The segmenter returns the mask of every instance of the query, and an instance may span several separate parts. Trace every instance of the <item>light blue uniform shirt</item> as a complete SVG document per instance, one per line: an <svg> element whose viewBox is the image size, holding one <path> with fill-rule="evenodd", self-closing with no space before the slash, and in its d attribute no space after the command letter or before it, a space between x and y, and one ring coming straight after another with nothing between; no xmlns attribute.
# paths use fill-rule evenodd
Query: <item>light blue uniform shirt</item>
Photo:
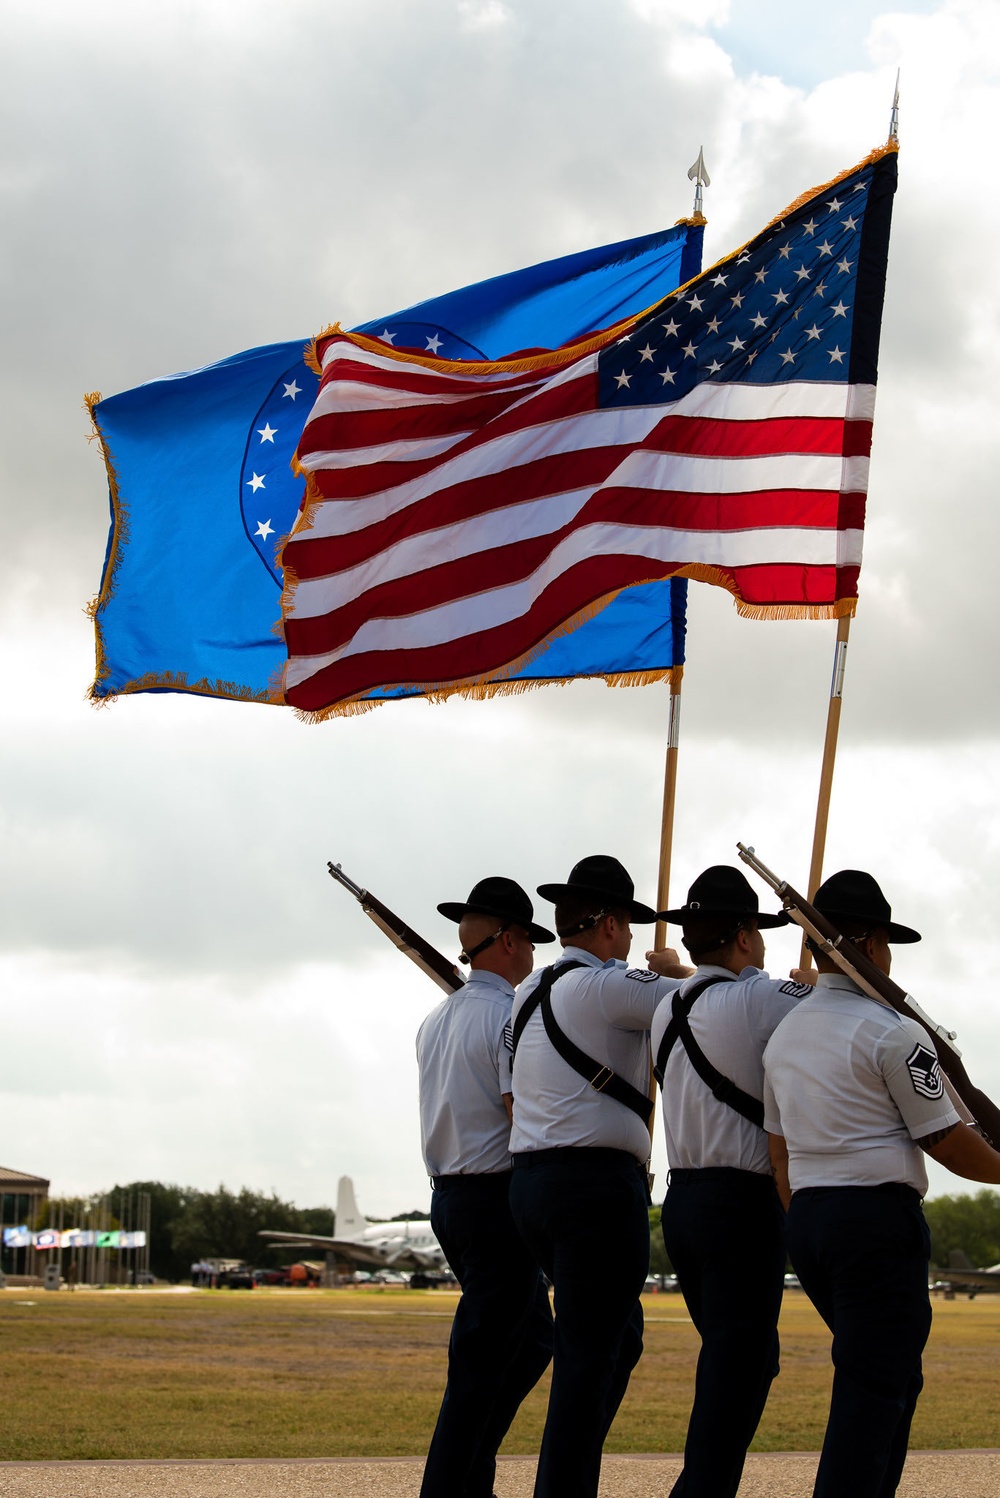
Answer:
<svg viewBox="0 0 1000 1498"><path fill-rule="evenodd" d="M929 1181L918 1139L960 1121L945 1089L931 1038L920 1023L865 995L846 974L820 974L815 989L780 1025L765 1049L765 1129L784 1136L788 1147L790 1188L904 1183L924 1195Z"/></svg>
<svg viewBox="0 0 1000 1498"><path fill-rule="evenodd" d="M625 1105L591 1087L556 1051L545 1032L540 1007L531 1016L519 1041L514 1068L514 1121L510 1150L515 1154L567 1146L612 1148L632 1153L641 1164L649 1159L650 1143L647 1125ZM557 979L551 991L552 1010L559 1027L583 1051L646 1095L650 1078L649 1029L659 998L676 987L676 980L661 978L645 969L630 969L623 961L602 961L584 949L567 946L554 966L572 959L585 965ZM514 1006L514 1017L537 984L541 972L535 972L519 986Z"/></svg>
<svg viewBox="0 0 1000 1498"><path fill-rule="evenodd" d="M767 972L748 966L737 977L727 969L704 963L680 987L682 992L709 976L720 979L698 995L690 1011L689 1022L694 1039L717 1070L751 1096L761 1101L764 1087L763 1052L774 1030L802 997L813 990L789 981L771 979ZM668 1058L662 1092L662 1108L669 1167L698 1169L726 1167L761 1174L771 1173L766 1133L716 1097L695 1071L679 1038ZM663 1000L653 1020L651 1043L654 1059L671 1016L671 1000Z"/></svg>
<svg viewBox="0 0 1000 1498"><path fill-rule="evenodd" d="M419 1071L419 1103L422 1149L428 1175L484 1174L508 1171L511 1167L509 1142L510 1128L502 1095L511 1093L511 1011L515 989L503 978L487 970L473 970L468 983L440 1003L426 1018L417 1033L416 1048Z"/></svg>

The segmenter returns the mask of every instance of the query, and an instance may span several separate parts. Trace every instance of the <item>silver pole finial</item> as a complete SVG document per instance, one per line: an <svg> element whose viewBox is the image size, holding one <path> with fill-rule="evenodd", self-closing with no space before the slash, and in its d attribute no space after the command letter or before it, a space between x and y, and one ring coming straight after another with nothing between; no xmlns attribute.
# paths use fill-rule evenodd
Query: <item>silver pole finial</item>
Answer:
<svg viewBox="0 0 1000 1498"><path fill-rule="evenodd" d="M696 182L696 187L693 211L694 217L703 217L703 187L710 186L711 180L705 166L702 147L700 145L698 158L688 171L688 179Z"/></svg>
<svg viewBox="0 0 1000 1498"><path fill-rule="evenodd" d="M898 143L899 117L899 91L900 69L897 69L897 74L891 112L889 135L890 142Z"/></svg>

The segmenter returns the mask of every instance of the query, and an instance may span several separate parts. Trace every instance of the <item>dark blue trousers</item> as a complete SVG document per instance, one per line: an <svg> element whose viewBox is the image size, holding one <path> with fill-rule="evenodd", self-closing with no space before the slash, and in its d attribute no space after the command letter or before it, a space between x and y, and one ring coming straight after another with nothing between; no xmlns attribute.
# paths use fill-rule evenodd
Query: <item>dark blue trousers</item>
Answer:
<svg viewBox="0 0 1000 1498"><path fill-rule="evenodd" d="M687 1432L683 1469L671 1492L677 1498L736 1498L746 1454L761 1417L772 1381L778 1371L779 1349L777 1323L781 1304L786 1253L783 1211L771 1176L730 1169L672 1170L662 1212L662 1229L666 1249L702 1344L697 1364L694 1399Z"/></svg>
<svg viewBox="0 0 1000 1498"><path fill-rule="evenodd" d="M833 1333L832 1356L835 1371L829 1417L813 1498L890 1498L896 1491L904 1465L911 1421L922 1385L921 1356L932 1323L928 1291L929 1235L917 1192L901 1184L876 1187L808 1188L794 1192L788 1219L789 1255L806 1292Z"/></svg>
<svg viewBox="0 0 1000 1498"><path fill-rule="evenodd" d="M515 1227L508 1202L510 1174L439 1177L432 1198L430 1221L462 1291L451 1331L446 1389L425 1466L421 1498L489 1498L493 1491L497 1451L522 1401L547 1367L552 1355L552 1318L547 1289L534 1260Z"/></svg>
<svg viewBox="0 0 1000 1498"><path fill-rule="evenodd" d="M552 1383L535 1484L535 1498L597 1498L603 1444L642 1350L643 1319L640 1298L649 1265L648 1209L644 1171L632 1157L620 1151L571 1147L515 1156L510 1206L519 1229L553 1284L555 1317Z"/></svg>

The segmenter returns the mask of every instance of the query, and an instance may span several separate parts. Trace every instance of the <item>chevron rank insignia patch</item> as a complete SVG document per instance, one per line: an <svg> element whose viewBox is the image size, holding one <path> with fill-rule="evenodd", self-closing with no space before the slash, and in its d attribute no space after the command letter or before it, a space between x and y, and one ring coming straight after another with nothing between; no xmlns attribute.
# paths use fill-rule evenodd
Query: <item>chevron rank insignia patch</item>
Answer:
<svg viewBox="0 0 1000 1498"><path fill-rule="evenodd" d="M930 1050L921 1044L917 1044L907 1059L906 1063L914 1089L919 1095L932 1100L940 1099L944 1093L944 1085L937 1056Z"/></svg>
<svg viewBox="0 0 1000 1498"><path fill-rule="evenodd" d="M639 982L647 982L656 981L659 975L652 971L647 969L628 969L625 976L629 979Z"/></svg>
<svg viewBox="0 0 1000 1498"><path fill-rule="evenodd" d="M787 981L780 985L779 992L800 998L810 995L815 991L813 985Z"/></svg>

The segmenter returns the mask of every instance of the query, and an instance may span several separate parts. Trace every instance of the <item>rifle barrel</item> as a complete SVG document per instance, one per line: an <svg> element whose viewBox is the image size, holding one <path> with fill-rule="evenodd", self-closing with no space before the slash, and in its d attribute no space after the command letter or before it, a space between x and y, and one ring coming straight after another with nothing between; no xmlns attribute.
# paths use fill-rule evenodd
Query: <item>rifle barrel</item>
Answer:
<svg viewBox="0 0 1000 1498"><path fill-rule="evenodd" d="M886 1004L919 1023L927 1030L943 1072L973 1121L995 1148L1000 1147L1000 1109L984 1092L973 1085L954 1043L955 1033L934 1022L906 993L793 887L781 880L757 858L753 848L737 843L739 857L764 879L780 897L784 908L795 923L817 942L833 961L871 997Z"/></svg>
<svg viewBox="0 0 1000 1498"><path fill-rule="evenodd" d="M328 871L331 877L355 897L368 917L388 939L445 993L450 994L462 987L465 981L449 960L372 894L349 878L343 871L341 865L328 862Z"/></svg>

